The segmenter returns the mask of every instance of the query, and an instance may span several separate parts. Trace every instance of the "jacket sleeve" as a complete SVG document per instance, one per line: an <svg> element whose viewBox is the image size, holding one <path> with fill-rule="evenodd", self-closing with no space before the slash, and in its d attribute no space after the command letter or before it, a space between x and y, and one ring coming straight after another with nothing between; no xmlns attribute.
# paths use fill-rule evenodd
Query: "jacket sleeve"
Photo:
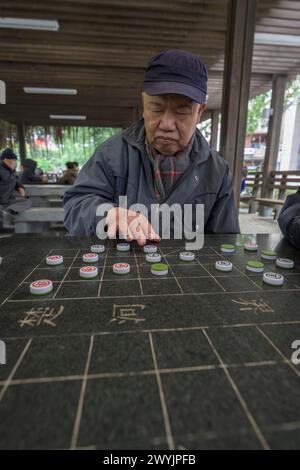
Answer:
<svg viewBox="0 0 300 470"><path fill-rule="evenodd" d="M115 207L115 179L109 161L109 152L98 149L82 168L76 180L75 184L66 191L64 197L64 206L65 212L64 223L70 234L76 236L92 236L96 234L96 227L98 222L102 217L96 215L97 206L103 203L110 203ZM108 150L108 145L103 148Z"/></svg>
<svg viewBox="0 0 300 470"><path fill-rule="evenodd" d="M298 249L300 249L300 188L296 193L288 196L280 214L278 221L280 228L284 236L292 245Z"/></svg>
<svg viewBox="0 0 300 470"><path fill-rule="evenodd" d="M240 233L240 231L237 208L235 203L235 199L232 186L232 175L230 174L228 164L223 177L222 183L213 208L205 226L205 233Z"/></svg>

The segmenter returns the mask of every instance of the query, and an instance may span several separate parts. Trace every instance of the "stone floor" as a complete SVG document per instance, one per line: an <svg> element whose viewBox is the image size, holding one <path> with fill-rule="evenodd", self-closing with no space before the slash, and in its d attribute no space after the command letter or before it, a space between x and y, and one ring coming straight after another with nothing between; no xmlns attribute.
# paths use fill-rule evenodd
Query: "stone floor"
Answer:
<svg viewBox="0 0 300 470"><path fill-rule="evenodd" d="M278 222L271 217L261 217L257 214L240 213L240 211L239 218L241 233L249 233L256 234L263 233L268 234L277 233L281 233L280 228L279 230Z"/></svg>

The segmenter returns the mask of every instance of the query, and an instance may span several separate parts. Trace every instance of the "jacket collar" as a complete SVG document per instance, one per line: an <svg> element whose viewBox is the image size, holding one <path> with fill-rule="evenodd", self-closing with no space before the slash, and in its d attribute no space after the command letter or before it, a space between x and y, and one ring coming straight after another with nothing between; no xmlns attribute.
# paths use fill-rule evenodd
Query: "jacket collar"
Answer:
<svg viewBox="0 0 300 470"><path fill-rule="evenodd" d="M126 142L134 147L138 148L142 153L145 148L145 135L144 120L143 118L133 123L130 127L123 131L122 136ZM191 153L191 156L195 164L201 163L207 160L210 154L210 150L208 144L199 130L200 129L196 129L196 132Z"/></svg>

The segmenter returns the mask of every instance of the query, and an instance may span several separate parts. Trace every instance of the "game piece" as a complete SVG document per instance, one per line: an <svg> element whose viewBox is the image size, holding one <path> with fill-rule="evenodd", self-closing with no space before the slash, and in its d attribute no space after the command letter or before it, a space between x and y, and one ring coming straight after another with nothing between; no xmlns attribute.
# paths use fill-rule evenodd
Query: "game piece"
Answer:
<svg viewBox="0 0 300 470"><path fill-rule="evenodd" d="M81 267L79 271L79 276L82 278L87 279L96 277L98 274L98 268L94 266L83 266L85 267Z"/></svg>
<svg viewBox="0 0 300 470"><path fill-rule="evenodd" d="M266 260L275 260L277 257L277 253L275 251L269 250L262 250L261 254L261 258L265 259Z"/></svg>
<svg viewBox="0 0 300 470"><path fill-rule="evenodd" d="M130 251L130 244L128 243L119 243L116 245L116 249L121 252Z"/></svg>
<svg viewBox="0 0 300 470"><path fill-rule="evenodd" d="M185 261L194 261L195 259L195 253L186 251L184 252L180 252L179 256L180 260Z"/></svg>
<svg viewBox="0 0 300 470"><path fill-rule="evenodd" d="M35 281L30 284L30 293L36 295L44 295L50 293L53 289L53 285L52 281L43 279L44 280L39 280Z"/></svg>
<svg viewBox="0 0 300 470"><path fill-rule="evenodd" d="M150 263L160 263L161 261L161 255L158 253L150 253L146 254L146 261Z"/></svg>
<svg viewBox="0 0 300 470"><path fill-rule="evenodd" d="M128 274L130 271L130 265L127 263L117 263L113 264L113 272L116 274Z"/></svg>
<svg viewBox="0 0 300 470"><path fill-rule="evenodd" d="M83 262L90 263L96 262L100 259L99 258L98 254L94 253L87 253L83 255Z"/></svg>
<svg viewBox="0 0 300 470"><path fill-rule="evenodd" d="M151 266L151 273L155 275L160 276L167 275L168 273L168 267L166 264L162 263L156 263Z"/></svg>
<svg viewBox="0 0 300 470"><path fill-rule="evenodd" d="M145 245L143 249L144 253L148 254L152 253L156 253L157 251L157 247L156 245L152 245L148 244L150 245Z"/></svg>
<svg viewBox="0 0 300 470"><path fill-rule="evenodd" d="M290 259L282 258L277 258L276 261L276 266L281 267L279 268L289 269L293 269L294 267L294 261Z"/></svg>
<svg viewBox="0 0 300 470"><path fill-rule="evenodd" d="M252 251L254 252L258 250L258 245L256 243L250 242L245 242L244 247L245 250L248 251Z"/></svg>
<svg viewBox="0 0 300 470"><path fill-rule="evenodd" d="M260 273L264 271L264 264L260 262L256 261L252 260L254 261L248 261L246 265L246 269L249 271L257 273Z"/></svg>
<svg viewBox="0 0 300 470"><path fill-rule="evenodd" d="M63 256L59 255L51 255L53 256L48 256L46 259L46 264L49 265L59 265L63 263Z"/></svg>
<svg viewBox="0 0 300 470"><path fill-rule="evenodd" d="M91 248L91 252L96 253L103 253L105 250L105 245L92 245Z"/></svg>
<svg viewBox="0 0 300 470"><path fill-rule="evenodd" d="M233 267L232 263L228 261L222 260L218 261L216 261L215 266L215 267L217 270L225 272L232 271Z"/></svg>
<svg viewBox="0 0 300 470"><path fill-rule="evenodd" d="M283 285L284 281L284 278L281 274L277 273L269 272L265 272L263 276L263 281L268 284L270 285L279 286Z"/></svg>
<svg viewBox="0 0 300 470"><path fill-rule="evenodd" d="M221 247L221 252L228 253L234 253L235 251L235 246L230 244L222 244Z"/></svg>

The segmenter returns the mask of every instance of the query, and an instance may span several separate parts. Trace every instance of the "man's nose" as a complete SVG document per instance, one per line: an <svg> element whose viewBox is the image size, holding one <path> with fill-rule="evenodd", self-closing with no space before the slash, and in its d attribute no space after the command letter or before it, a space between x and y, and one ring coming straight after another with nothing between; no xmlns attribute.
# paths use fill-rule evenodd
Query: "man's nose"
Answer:
<svg viewBox="0 0 300 470"><path fill-rule="evenodd" d="M176 130L176 123L175 116L171 113L167 111L161 116L161 118L159 124L159 129L163 130L164 131L168 131L168 132Z"/></svg>

